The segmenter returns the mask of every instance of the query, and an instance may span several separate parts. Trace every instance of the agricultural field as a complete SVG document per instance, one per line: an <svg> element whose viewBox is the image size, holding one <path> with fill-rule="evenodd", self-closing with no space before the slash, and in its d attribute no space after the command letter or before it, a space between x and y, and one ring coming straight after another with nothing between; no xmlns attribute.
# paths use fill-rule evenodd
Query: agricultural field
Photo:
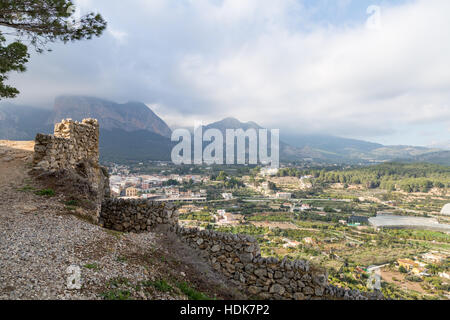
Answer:
<svg viewBox="0 0 450 320"><path fill-rule="evenodd" d="M420 183L424 181L409 178L403 181L400 175L412 168L395 167L397 174L390 177L389 181L403 187L396 188L355 183L326 182L327 179L335 179L331 174L322 173L316 178L308 178L309 188L305 189L299 177L238 177L245 182L245 186L230 189L214 182L214 189L218 196L223 191L231 192L234 197L232 201L221 201L217 195L216 200L207 202L200 212L181 216L186 224L225 232L249 234L257 239L261 247L262 255L308 260L312 263L327 269L331 283L353 289L372 290L378 276L380 280L379 288L388 297L394 299L449 299L449 280L445 275L449 273L450 235L441 231L422 229L394 229L386 228L376 229L368 220L380 214L432 218L444 224L450 223L450 218L439 214L442 207L450 201L447 172L433 166L430 176L436 186L424 187L408 192L404 190L408 184ZM225 211L231 215L239 215L238 223L223 223L217 215L217 211ZM444 256L439 265L423 261L422 256L431 252ZM417 265L413 271L404 272L398 262L405 259ZM281 199L276 196L281 192L293 194L290 199ZM364 171L360 177L372 176L373 170ZM261 190L265 182L272 190ZM309 172L290 171L300 176ZM422 175L426 175L424 167L419 170ZM351 170L353 177L358 176L357 171ZM388 179L381 177L380 181L387 183Z"/></svg>

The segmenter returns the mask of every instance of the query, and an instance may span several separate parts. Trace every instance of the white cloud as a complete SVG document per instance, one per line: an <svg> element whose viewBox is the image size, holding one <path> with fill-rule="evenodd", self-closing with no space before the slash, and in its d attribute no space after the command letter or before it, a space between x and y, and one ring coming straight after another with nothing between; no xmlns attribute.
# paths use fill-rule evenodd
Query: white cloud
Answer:
<svg viewBox="0 0 450 320"><path fill-rule="evenodd" d="M450 121L450 75L449 71L450 41L450 22L446 17L450 7L449 1L419 1L413 4L384 10L382 30L377 32L367 30L362 24L359 28L347 29L332 28L316 30L308 33L292 32L279 25L272 26L269 31L247 41L224 55L212 55L205 53L186 55L179 65L179 74L189 87L189 91L209 100L212 105L220 106L250 119L295 129L300 125L312 129L324 129L348 135L358 130L369 135L394 130L396 125L415 122Z"/></svg>
<svg viewBox="0 0 450 320"><path fill-rule="evenodd" d="M120 2L84 0L83 7L95 8L104 14L109 23L109 37L67 47L57 46L53 54L36 58L29 68L29 73L13 77L22 89L22 101L36 101L36 94L48 97L67 92L84 92L121 101L131 99L161 106L161 114L176 125L200 118L217 120L222 117L232 116L282 129L321 132L371 139L390 135L403 136L406 142L411 135L407 130L425 126L450 127L450 21L447 16L450 9L450 0L419 0L400 5L383 7L381 31L367 30L363 19L356 24L321 24L313 20L320 8L310 8L295 0L274 1L270 0L139 0ZM336 4L341 11L355 4L351 0L340 0ZM45 79L45 86L37 92L33 89L37 79ZM366 17L365 8L359 15Z"/></svg>
<svg viewBox="0 0 450 320"><path fill-rule="evenodd" d="M127 36L128 38L128 33L127 33L123 31L116 30L111 27L110 26L107 30L113 37L113 38L117 40L119 44L125 44L126 40Z"/></svg>

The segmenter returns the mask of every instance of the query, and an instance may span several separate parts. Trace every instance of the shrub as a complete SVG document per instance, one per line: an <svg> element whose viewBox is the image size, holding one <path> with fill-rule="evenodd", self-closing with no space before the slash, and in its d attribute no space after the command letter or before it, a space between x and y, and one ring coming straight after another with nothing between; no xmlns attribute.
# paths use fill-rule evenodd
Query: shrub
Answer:
<svg viewBox="0 0 450 320"><path fill-rule="evenodd" d="M210 300L210 298L203 293L200 292L192 288L185 282L179 282L181 283L177 283L177 287L191 300Z"/></svg>
<svg viewBox="0 0 450 320"><path fill-rule="evenodd" d="M36 195L42 196L46 196L51 197L55 195L55 191L51 189L42 189L44 190L40 190L36 192Z"/></svg>

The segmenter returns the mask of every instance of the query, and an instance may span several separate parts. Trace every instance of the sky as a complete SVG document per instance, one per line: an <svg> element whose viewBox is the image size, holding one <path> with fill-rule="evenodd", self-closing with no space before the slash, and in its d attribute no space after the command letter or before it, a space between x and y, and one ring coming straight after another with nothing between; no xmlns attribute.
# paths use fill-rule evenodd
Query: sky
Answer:
<svg viewBox="0 0 450 320"><path fill-rule="evenodd" d="M397 144L450 147L450 0L276 0L77 0L76 4L80 13L99 11L108 22L108 29L101 38L69 44L51 44L52 52L33 56L26 73L11 75L10 80L22 93L13 103L51 107L56 96L66 94L97 96L118 102L143 101L173 128L187 126L200 122L207 123L231 116L244 121L254 121L265 127L280 129L282 133L319 133L366 140L391 145Z"/></svg>

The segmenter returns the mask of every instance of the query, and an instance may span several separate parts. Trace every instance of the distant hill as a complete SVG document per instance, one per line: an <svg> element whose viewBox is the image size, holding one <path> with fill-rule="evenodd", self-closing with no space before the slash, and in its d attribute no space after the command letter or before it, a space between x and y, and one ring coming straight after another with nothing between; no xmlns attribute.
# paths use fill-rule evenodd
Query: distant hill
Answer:
<svg viewBox="0 0 450 320"><path fill-rule="evenodd" d="M404 159L399 159L396 161L409 162L418 162L431 163L443 165L448 166L450 166L450 151L439 151L437 152L433 152L420 155L409 158Z"/></svg>
<svg viewBox="0 0 450 320"><path fill-rule="evenodd" d="M359 163L378 161L378 162L389 161L395 159L409 159L413 161L415 158L422 159L420 157L440 151L441 150L421 147L405 146L383 146L385 145L360 140L350 139L324 135L284 135L281 131L280 144L280 159L284 161L291 161L312 160L318 162ZM211 128L215 128L220 130L224 133L226 129L236 129L241 128L245 130L252 129L261 129L261 126L253 122L244 123L234 118L227 118L220 121L205 126L205 129ZM433 163L443 164L440 160L430 156L429 161Z"/></svg>
<svg viewBox="0 0 450 320"><path fill-rule="evenodd" d="M100 153L102 160L106 160L114 162L133 161L160 160L169 161L171 157L171 151L174 145L169 138L161 136L155 133L143 130L128 132L121 129L111 129L113 130L100 129Z"/></svg>
<svg viewBox="0 0 450 320"><path fill-rule="evenodd" d="M325 160L321 158L321 154L307 148L304 149L295 147L284 142L285 141L280 140L280 161L300 161L306 158L313 158L316 160ZM217 122L212 123L204 127L204 131L205 130L213 128L221 131L225 138L226 129L241 129L245 130L252 129L258 130L264 128L254 122L241 122L235 118L229 117ZM268 141L269 155L271 151L270 139Z"/></svg>
<svg viewBox="0 0 450 320"><path fill-rule="evenodd" d="M8 103L2 103L0 106L0 139L11 140L33 140L35 137L37 132L48 133L53 130L53 124L47 124L48 120L52 112L49 110L40 109L27 106L19 106Z"/></svg>
<svg viewBox="0 0 450 320"><path fill-rule="evenodd" d="M62 96L55 99L54 110L47 110L7 103L0 103L0 139L17 140L33 140L37 132L44 133L53 133L53 124L65 118L80 120L91 117L99 120L101 130L100 141L101 153L103 160L112 160L118 162L132 160L170 160L171 150L174 144L170 141L171 131L167 124L142 102L131 102L120 104L103 99L81 96ZM380 144L357 140L324 135L284 135L281 130L280 145L280 161L311 161L326 163L366 163L392 161L417 162L427 162L439 164L450 165L450 151L444 151L437 149L409 146L385 146ZM224 134L226 129L261 129L262 127L253 121L244 123L234 118L227 118L207 125L203 129L215 128L221 130Z"/></svg>
<svg viewBox="0 0 450 320"><path fill-rule="evenodd" d="M263 128L257 124L253 122L249 122L245 123L241 122L235 118L229 117L219 121L215 122L208 125L204 127L205 130L213 128L216 129L220 130L224 135L227 128L228 129L244 129L242 130L254 129L258 130Z"/></svg>
<svg viewBox="0 0 450 320"><path fill-rule="evenodd" d="M56 123L66 118L71 118L79 121L85 118L95 118L99 120L101 128L106 130L119 129L129 132L140 130L146 130L168 138L171 136L171 130L165 122L154 113L151 109L141 102L130 102L123 104L119 104L106 100L92 97L76 96L62 96L55 99L54 110L51 122Z"/></svg>
<svg viewBox="0 0 450 320"><path fill-rule="evenodd" d="M129 102L125 104L119 104L99 98L76 96L63 96L55 99L54 110L48 110L10 104L6 103L0 104L0 139L17 140L33 140L37 133L53 133L54 124L66 118L80 121L84 118L95 118L99 120L100 126L100 146L102 160L112 160L118 162L132 160L170 160L170 154L172 147L170 139L171 131L165 122L161 119L149 108L145 104L137 102Z"/></svg>

